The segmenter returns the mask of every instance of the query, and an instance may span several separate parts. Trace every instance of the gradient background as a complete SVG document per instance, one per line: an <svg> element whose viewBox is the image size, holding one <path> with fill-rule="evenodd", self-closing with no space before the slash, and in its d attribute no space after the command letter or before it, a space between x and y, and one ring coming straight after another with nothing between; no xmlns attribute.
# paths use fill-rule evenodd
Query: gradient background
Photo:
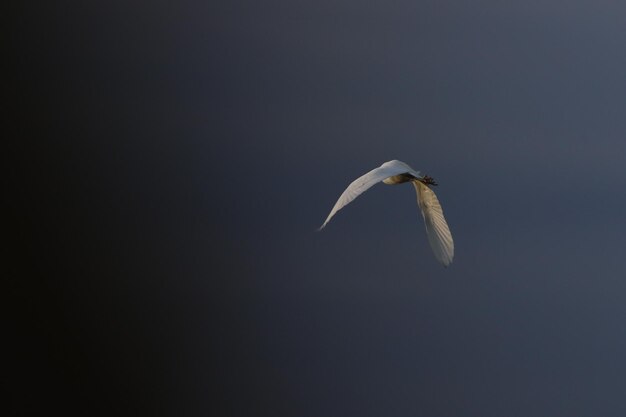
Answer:
<svg viewBox="0 0 626 417"><path fill-rule="evenodd" d="M10 24L6 94L12 130L4 155L7 216L5 310L6 366L2 379L12 415L49 415L54 411L84 415L253 416L626 416L626 195L626 5L617 1L542 1L225 0L203 1L26 2L20 11L5 15ZM336 216L323 233L315 232L346 185L361 174L395 157L439 181L437 191L456 241L456 261L445 270L431 256L411 186L376 186Z"/></svg>

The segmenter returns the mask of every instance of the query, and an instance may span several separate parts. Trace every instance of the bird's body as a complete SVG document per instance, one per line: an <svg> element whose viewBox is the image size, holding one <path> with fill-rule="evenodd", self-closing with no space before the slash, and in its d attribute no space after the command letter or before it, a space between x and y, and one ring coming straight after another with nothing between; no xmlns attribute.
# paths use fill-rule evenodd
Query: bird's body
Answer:
<svg viewBox="0 0 626 417"><path fill-rule="evenodd" d="M376 183L381 182L388 185L395 185L410 182L414 185L417 195L418 204L424 219L428 239L435 256L444 266L448 266L452 261L454 254L454 243L440 204L435 194L427 185L437 185L431 177L422 175L403 162L397 160L393 160L384 163L379 167L365 174L353 181L341 195L320 229L324 228L329 221L338 211Z"/></svg>
<svg viewBox="0 0 626 417"><path fill-rule="evenodd" d="M395 185L405 183L411 181L413 181L417 179L416 177L410 174L398 174L400 175L395 175L385 179L382 181L384 184L391 185Z"/></svg>

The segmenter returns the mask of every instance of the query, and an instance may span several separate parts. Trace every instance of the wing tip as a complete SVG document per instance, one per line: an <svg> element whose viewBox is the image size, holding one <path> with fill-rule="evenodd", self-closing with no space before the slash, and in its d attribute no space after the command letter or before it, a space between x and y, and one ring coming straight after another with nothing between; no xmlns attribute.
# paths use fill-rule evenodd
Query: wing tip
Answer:
<svg viewBox="0 0 626 417"><path fill-rule="evenodd" d="M446 268L447 268L452 264L454 256L453 254L449 255L443 256L440 254L435 253L437 260Z"/></svg>
<svg viewBox="0 0 626 417"><path fill-rule="evenodd" d="M444 268L448 268L451 265L452 261L450 261L442 259L437 259L437 260Z"/></svg>

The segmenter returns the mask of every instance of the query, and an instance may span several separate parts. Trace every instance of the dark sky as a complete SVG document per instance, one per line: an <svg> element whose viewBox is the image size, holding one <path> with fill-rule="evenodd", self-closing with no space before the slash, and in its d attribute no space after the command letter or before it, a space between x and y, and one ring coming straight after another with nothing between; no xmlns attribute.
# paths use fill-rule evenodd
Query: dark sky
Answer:
<svg viewBox="0 0 626 417"><path fill-rule="evenodd" d="M13 128L4 152L8 234L5 238L8 364L2 380L14 415L49 415L53 410L84 415L245 416L626 416L626 195L626 6L616 1L542 1L220 0L196 1L29 2L8 17L8 113ZM456 261L445 270L432 257L411 186L376 186L336 216L322 233L315 232L346 185L354 178L390 159L399 159L432 176L456 242Z"/></svg>

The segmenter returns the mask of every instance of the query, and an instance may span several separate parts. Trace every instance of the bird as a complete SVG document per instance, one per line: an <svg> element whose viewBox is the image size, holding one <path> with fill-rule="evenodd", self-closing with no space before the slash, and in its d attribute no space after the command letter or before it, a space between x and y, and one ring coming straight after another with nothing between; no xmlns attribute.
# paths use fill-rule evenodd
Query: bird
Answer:
<svg viewBox="0 0 626 417"><path fill-rule="evenodd" d="M425 223L427 237L435 257L438 261L446 267L451 264L454 256L454 242L448 225L444 216L442 207L437 197L430 187L438 185L434 179L427 175L421 175L419 171L415 171L407 164L398 160L391 160L370 171L353 181L340 196L324 222L318 230L322 230L329 222L336 213L378 182L382 182L388 185L394 185L411 182L417 192L417 202Z"/></svg>

